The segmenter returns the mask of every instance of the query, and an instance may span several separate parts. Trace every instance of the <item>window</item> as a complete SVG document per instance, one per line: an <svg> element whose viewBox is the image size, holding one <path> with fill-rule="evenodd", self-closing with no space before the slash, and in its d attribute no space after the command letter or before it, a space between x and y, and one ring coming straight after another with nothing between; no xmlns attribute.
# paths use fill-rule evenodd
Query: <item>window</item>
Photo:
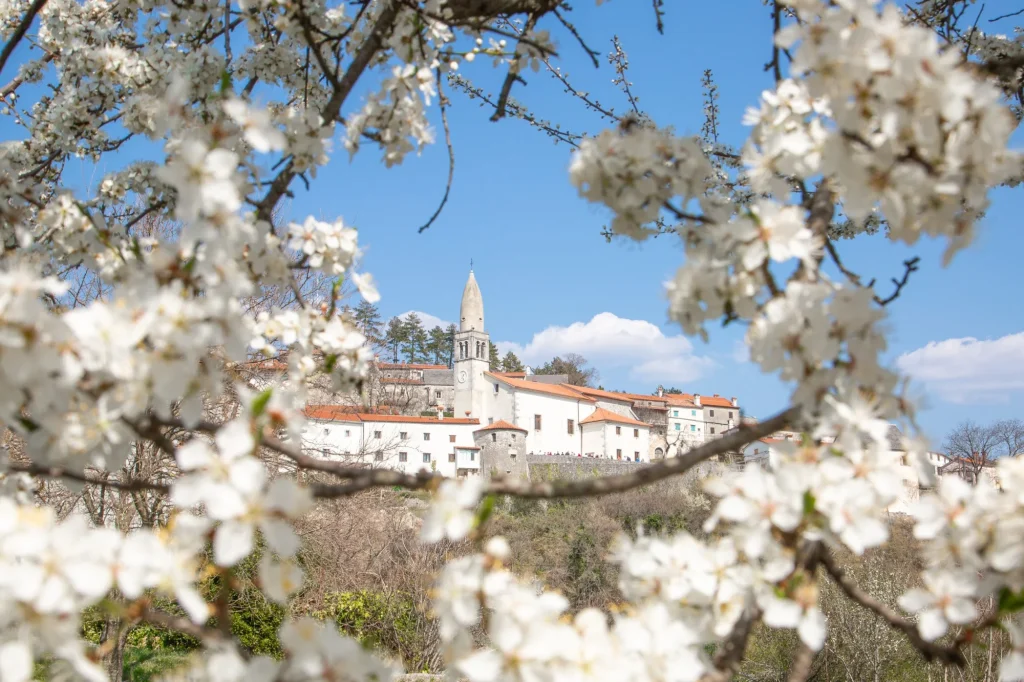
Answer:
<svg viewBox="0 0 1024 682"><path fill-rule="evenodd" d="M640 457L640 453L639 451L635 451L634 453L634 457L635 461L639 461Z"/></svg>
<svg viewBox="0 0 1024 682"><path fill-rule="evenodd" d="M695 410L691 410L691 416L696 416L696 410L694 409Z"/></svg>
<svg viewBox="0 0 1024 682"><path fill-rule="evenodd" d="M728 418L731 419L733 418L733 413L734 412L730 411L728 413Z"/></svg>
<svg viewBox="0 0 1024 682"><path fill-rule="evenodd" d="M690 426L690 430L691 432L695 432L696 430L696 425L692 424Z"/></svg>
<svg viewBox="0 0 1024 682"><path fill-rule="evenodd" d="M440 390L436 391L435 392L435 398L436 398L440 399L442 395Z"/></svg>
<svg viewBox="0 0 1024 682"><path fill-rule="evenodd" d="M572 419L568 419L567 422L567 433L570 435L574 434L574 422Z"/></svg>
<svg viewBox="0 0 1024 682"><path fill-rule="evenodd" d="M494 385L494 394L498 394L499 392L499 385L500 384L496 383Z"/></svg>
<svg viewBox="0 0 1024 682"><path fill-rule="evenodd" d="M715 434L715 427L711 427L710 429L710 433L713 434Z"/></svg>
<svg viewBox="0 0 1024 682"><path fill-rule="evenodd" d="M448 460L450 462L455 462L456 460L456 455L453 451L452 453L449 453Z"/></svg>
<svg viewBox="0 0 1024 682"><path fill-rule="evenodd" d="M489 417L488 420L488 425L490 425L494 423L494 419L493 417Z"/></svg>
<svg viewBox="0 0 1024 682"><path fill-rule="evenodd" d="M491 434L492 442L496 442L497 440L497 434L495 433L493 433Z"/></svg>
<svg viewBox="0 0 1024 682"><path fill-rule="evenodd" d="M682 426L678 423L677 423L675 424L674 425L674 430L679 431L681 427ZM691 428L692 430L692 425Z"/></svg>
<svg viewBox="0 0 1024 682"><path fill-rule="evenodd" d="M428 432L424 432L423 436L423 440L425 441L429 441L430 439L430 433Z"/></svg>
<svg viewBox="0 0 1024 682"><path fill-rule="evenodd" d="M408 433L406 432L400 432L400 439L403 440L408 440Z"/></svg>
<svg viewBox="0 0 1024 682"><path fill-rule="evenodd" d="M615 430L616 435L621 435L621 426L617 426L616 425Z"/></svg>
<svg viewBox="0 0 1024 682"><path fill-rule="evenodd" d="M474 451L470 451L470 460L471 462L475 461L475 453Z"/></svg>
<svg viewBox="0 0 1024 682"><path fill-rule="evenodd" d="M673 410L673 417L678 417L679 415L679 411L677 410Z"/></svg>
<svg viewBox="0 0 1024 682"><path fill-rule="evenodd" d="M541 430L542 420L540 414L534 414L534 429L537 431Z"/></svg>
<svg viewBox="0 0 1024 682"><path fill-rule="evenodd" d="M710 417L714 417L715 415L713 408L712 410L709 410L709 415Z"/></svg>
<svg viewBox="0 0 1024 682"><path fill-rule="evenodd" d="M377 451L376 450L374 459L379 462L384 460L383 459L383 452L381 451Z"/></svg>
<svg viewBox="0 0 1024 682"><path fill-rule="evenodd" d="M634 429L633 432L634 439L639 437L639 429Z"/></svg>
<svg viewBox="0 0 1024 682"><path fill-rule="evenodd" d="M381 437L381 431L374 431L374 438L376 439L380 439Z"/></svg>
<svg viewBox="0 0 1024 682"><path fill-rule="evenodd" d="M449 436L449 442L451 443L455 443L456 441L456 437L454 434Z"/></svg>
<svg viewBox="0 0 1024 682"><path fill-rule="evenodd" d="M514 441L516 440L516 435L517 434L513 433L511 435L511 440Z"/></svg>
<svg viewBox="0 0 1024 682"><path fill-rule="evenodd" d="M399 461L400 463L404 463L408 461L408 456L406 452L399 452Z"/></svg>
<svg viewBox="0 0 1024 682"><path fill-rule="evenodd" d="M345 430L345 436L348 437L350 436L350 430Z"/></svg>
<svg viewBox="0 0 1024 682"><path fill-rule="evenodd" d="M621 449L617 449L616 452L617 459L621 460L622 458L622 451Z"/></svg>
<svg viewBox="0 0 1024 682"><path fill-rule="evenodd" d="M428 453L423 453L422 458L423 463L430 463L431 461L431 455Z"/></svg>

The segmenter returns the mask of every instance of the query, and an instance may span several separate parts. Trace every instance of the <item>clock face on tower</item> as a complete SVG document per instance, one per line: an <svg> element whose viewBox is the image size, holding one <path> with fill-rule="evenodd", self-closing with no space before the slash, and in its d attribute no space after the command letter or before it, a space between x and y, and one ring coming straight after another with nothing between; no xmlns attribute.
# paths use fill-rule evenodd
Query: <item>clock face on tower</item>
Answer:
<svg viewBox="0 0 1024 682"><path fill-rule="evenodd" d="M465 383L465 382L467 378L467 371L463 370L459 372L458 377L458 381L461 383Z"/></svg>

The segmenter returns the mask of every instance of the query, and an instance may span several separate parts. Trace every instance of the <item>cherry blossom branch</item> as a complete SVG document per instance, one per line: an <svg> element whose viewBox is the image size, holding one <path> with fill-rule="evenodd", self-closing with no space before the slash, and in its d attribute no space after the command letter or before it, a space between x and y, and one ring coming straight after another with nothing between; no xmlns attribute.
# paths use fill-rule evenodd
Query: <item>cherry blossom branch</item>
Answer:
<svg viewBox="0 0 1024 682"><path fill-rule="evenodd" d="M899 297L903 289L908 283L911 274L919 269L920 257L914 257L903 262L905 269L901 279L892 278L891 281L895 285L895 289L891 295L883 300L875 295L875 301L880 305L884 307L895 300Z"/></svg>
<svg viewBox="0 0 1024 682"><path fill-rule="evenodd" d="M714 660L715 671L702 677L701 682L727 682L735 675L744 656L753 627L760 617L761 613L759 608L751 604L740 617L727 638L723 641L721 649L716 653Z"/></svg>
<svg viewBox="0 0 1024 682"><path fill-rule="evenodd" d="M504 117L506 112L506 106L513 84L517 79L521 80L518 74L521 67L521 61L522 57L519 52L521 46L517 45L516 54L509 66L507 73L499 93L495 113L490 117L492 122L497 121ZM522 31L522 36L526 36L532 31L536 24L539 15L531 14L528 18ZM522 37L519 42L522 43Z"/></svg>
<svg viewBox="0 0 1024 682"><path fill-rule="evenodd" d="M0 71L1 73L6 63L17 46L23 38L37 15L43 8L46 4L48 0L35 0L28 9L15 29L11 37L5 45L0 55Z"/></svg>
<svg viewBox="0 0 1024 682"><path fill-rule="evenodd" d="M958 646L948 647L924 640L921 636L915 623L901 616L886 605L862 590L845 572L836 562L833 555L825 551L820 559L822 565L844 593L853 601L878 615L893 628L902 631L911 643L928 662L937 661L958 666L966 665L966 660Z"/></svg>
<svg viewBox="0 0 1024 682"><path fill-rule="evenodd" d="M344 103L362 74L380 50L385 36L392 28L399 14L400 4L396 0L387 3L379 14L375 23L335 88L322 113L323 120L329 122L337 119ZM257 213L261 219L271 223L273 209L286 193L291 182L297 174L294 165L290 160L273 180L266 194L257 205Z"/></svg>

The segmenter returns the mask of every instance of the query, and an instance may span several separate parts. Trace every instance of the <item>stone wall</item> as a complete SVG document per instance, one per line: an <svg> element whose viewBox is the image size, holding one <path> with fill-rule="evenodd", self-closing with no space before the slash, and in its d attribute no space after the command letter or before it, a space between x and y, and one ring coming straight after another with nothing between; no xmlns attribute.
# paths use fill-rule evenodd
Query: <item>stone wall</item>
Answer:
<svg viewBox="0 0 1024 682"><path fill-rule="evenodd" d="M623 460L562 456L526 455L525 459L529 467L531 482L561 479L575 480L595 477L631 473L649 464ZM736 469L718 462L708 461L697 465L683 476L688 479L696 478L701 479L720 473L727 469Z"/></svg>
<svg viewBox="0 0 1024 682"><path fill-rule="evenodd" d="M646 464L625 460L563 456L526 455L525 459L529 467L531 481L562 479L578 479L635 472L635 471Z"/></svg>
<svg viewBox="0 0 1024 682"><path fill-rule="evenodd" d="M481 459L482 475L488 479L495 475L505 476L515 479L529 479L530 474L525 449L525 433L515 430L507 430L488 429L477 431L474 435L475 444L481 448Z"/></svg>

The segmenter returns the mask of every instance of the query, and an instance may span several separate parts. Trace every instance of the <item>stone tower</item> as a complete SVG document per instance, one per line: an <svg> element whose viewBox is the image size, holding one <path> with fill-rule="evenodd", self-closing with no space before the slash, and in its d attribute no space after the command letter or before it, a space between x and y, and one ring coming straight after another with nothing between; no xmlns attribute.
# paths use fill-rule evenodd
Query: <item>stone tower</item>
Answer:
<svg viewBox="0 0 1024 682"><path fill-rule="evenodd" d="M471 268L462 298L460 313L460 328L455 337L455 358L454 365L455 393L454 416L459 419L468 416L484 421L486 417L485 411L487 391L490 384L484 374L489 368L489 336L484 330L483 301L474 273Z"/></svg>
<svg viewBox="0 0 1024 682"><path fill-rule="evenodd" d="M480 448L481 474L485 479L500 477L529 480L529 467L525 455L525 447L527 431L503 420L500 420L473 432L475 445Z"/></svg>

